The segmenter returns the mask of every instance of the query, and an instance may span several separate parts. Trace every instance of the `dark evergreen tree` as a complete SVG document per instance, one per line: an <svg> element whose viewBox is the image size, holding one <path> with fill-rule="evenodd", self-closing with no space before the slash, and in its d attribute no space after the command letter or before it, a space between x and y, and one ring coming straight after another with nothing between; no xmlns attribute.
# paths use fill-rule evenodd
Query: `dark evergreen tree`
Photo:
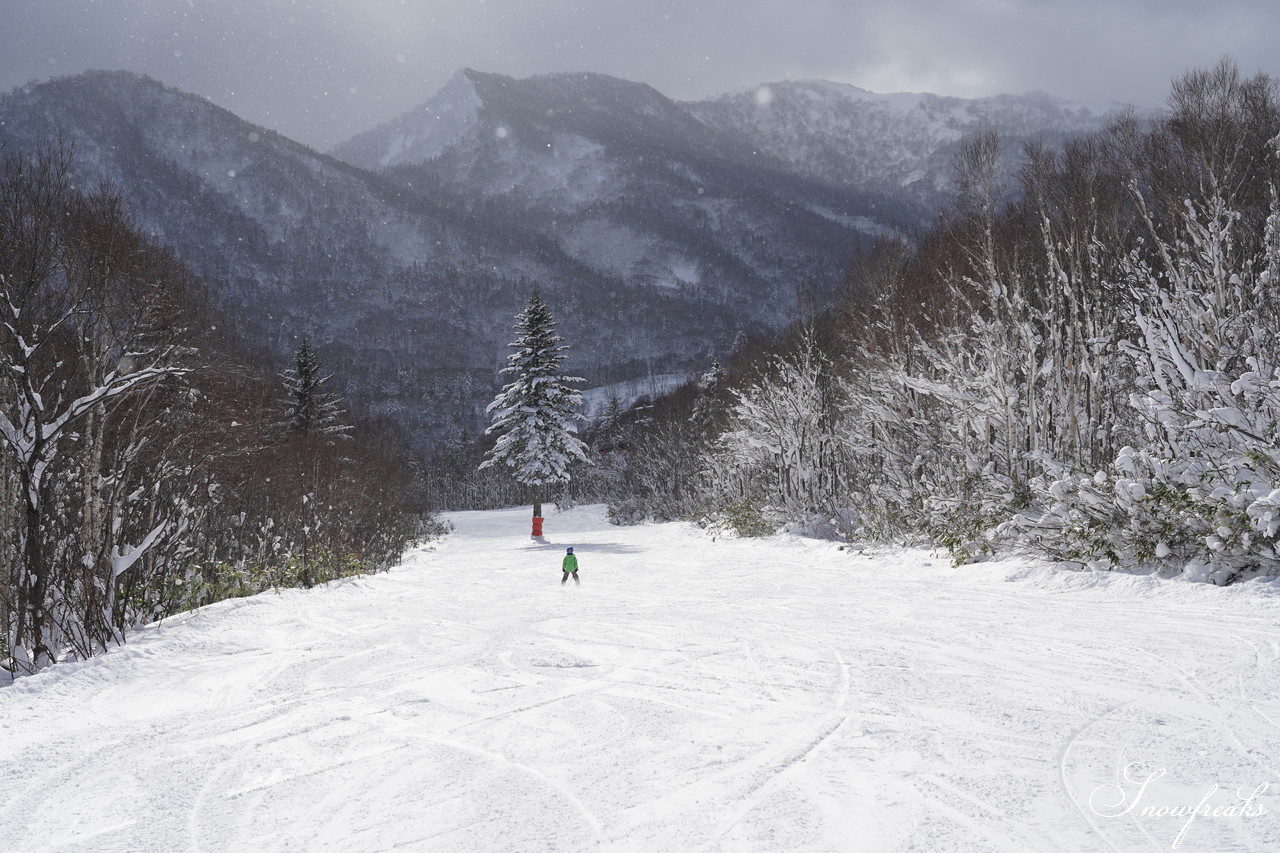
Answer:
<svg viewBox="0 0 1280 853"><path fill-rule="evenodd" d="M712 434L718 418L725 406L723 399L725 371L718 361L713 361L710 369L700 377L697 383L697 396L694 403L694 409L690 420L699 438L709 438Z"/></svg>
<svg viewBox="0 0 1280 853"><path fill-rule="evenodd" d="M517 481L534 489L534 518L541 518L542 488L552 484L567 484L571 478L569 467L575 460L586 461L586 445L578 438L575 422L580 420L581 393L568 386L583 379L562 375L562 365L568 348L556 333L555 321L539 293L534 291L514 327L521 334L510 346L516 351L508 357L508 366L501 371L514 377L487 408L492 422L486 434L498 434L499 438L480 468L486 468L500 462L510 467ZM535 536L541 532L535 521Z"/></svg>
<svg viewBox="0 0 1280 853"><path fill-rule="evenodd" d="M293 368L285 371L283 377L288 395L285 400L286 418L284 425L290 435L313 435L346 436L352 427L343 423L343 411L339 398L324 387L332 379L332 375L322 375L318 356L310 346L308 340L304 338L295 353Z"/></svg>
<svg viewBox="0 0 1280 853"><path fill-rule="evenodd" d="M625 420L627 412L618 396L614 395L609 398L606 408L595 427L593 445L602 455L625 449L628 438L628 426Z"/></svg>

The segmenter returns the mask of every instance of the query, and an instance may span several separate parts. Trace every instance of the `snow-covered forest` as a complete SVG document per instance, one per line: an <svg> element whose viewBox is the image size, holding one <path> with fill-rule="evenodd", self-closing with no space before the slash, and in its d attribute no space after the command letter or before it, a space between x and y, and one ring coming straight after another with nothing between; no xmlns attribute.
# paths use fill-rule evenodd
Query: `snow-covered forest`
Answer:
<svg viewBox="0 0 1280 853"><path fill-rule="evenodd" d="M664 397L612 402L582 433L590 452L551 500L608 502L617 523L684 518L750 536L789 527L858 542L921 542L946 548L959 563L1023 547L1080 567L1140 569L1222 584L1276 569L1280 515L1280 348L1279 113L1275 80L1244 76L1226 61L1176 80L1164 118L1124 117L1061 148L1027 144L1016 181L1005 180L1010 153L992 133L972 138L956 159L957 202L934 226L910 241L886 238L860 255L837 302L813 301L789 333L776 340L742 339L700 378ZM340 419L341 401L328 393L303 399L330 378L304 340L289 371L225 332L198 279L171 253L142 236L115 190L75 187L67 151L10 154L4 165L2 449L5 575L0 594L6 672L30 672L57 658L91 656L139 624L216 599L388 566L416 533L424 506L465 510L538 498L484 460L493 442L461 433L419 469L394 426Z"/></svg>
<svg viewBox="0 0 1280 853"><path fill-rule="evenodd" d="M1190 72L1174 82L1166 117L1150 123L1127 117L1058 151L1029 144L1015 184L1000 180L1001 140L992 134L972 138L956 160L958 202L917 242L886 241L860 259L841 305L813 311L780 342L739 355L725 379L715 370L652 410L605 419L594 443L613 479L615 518L695 518L750 534L787 525L862 541L926 541L944 547L961 563L1003 549L1030 547L1057 560L1093 569L1140 568L1223 584L1280 567L1280 448L1280 109L1276 82L1263 74L1247 79L1226 59L1215 68Z"/></svg>
<svg viewBox="0 0 1280 853"><path fill-rule="evenodd" d="M133 627L217 600L383 568L398 559L417 527L406 444L394 431L365 424L351 431L304 346L293 371L271 370L271 359L244 352L222 335L199 282L173 254L143 237L111 187L84 192L71 182L68 151L48 146L38 154L9 156L0 172L0 546L0 676L31 673L57 660L87 657L121 640Z"/></svg>

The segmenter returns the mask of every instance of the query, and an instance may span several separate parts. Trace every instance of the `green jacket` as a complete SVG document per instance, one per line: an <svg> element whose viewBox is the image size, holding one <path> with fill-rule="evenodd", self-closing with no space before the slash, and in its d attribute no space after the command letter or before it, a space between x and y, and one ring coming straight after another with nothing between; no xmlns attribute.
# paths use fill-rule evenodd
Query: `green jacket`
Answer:
<svg viewBox="0 0 1280 853"><path fill-rule="evenodd" d="M566 554L562 564L562 568L564 572L572 572L576 573L578 569L576 555L572 554Z"/></svg>

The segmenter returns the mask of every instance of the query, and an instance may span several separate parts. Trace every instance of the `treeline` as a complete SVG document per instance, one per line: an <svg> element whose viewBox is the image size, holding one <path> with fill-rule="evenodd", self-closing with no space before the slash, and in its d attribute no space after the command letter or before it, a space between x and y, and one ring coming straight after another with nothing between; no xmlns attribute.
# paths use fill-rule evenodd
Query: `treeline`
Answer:
<svg viewBox="0 0 1280 853"><path fill-rule="evenodd" d="M649 394L625 403L619 399L611 399L603 412L592 418L584 418L576 425L588 449L586 461L572 460L566 466L570 481L542 487L541 496L561 509L584 503L614 503L614 520L635 522L654 517L665 519L693 517L697 514L679 511L684 505L629 497L640 494L667 494L670 490L646 486L646 476L675 477L679 474L660 465L657 446L685 447L679 440L672 440L670 419L679 431L680 413L695 392L692 384L655 401ZM496 442L496 435L461 430L425 458L420 486L424 504L432 510L464 511L496 509L534 503L535 490L518 482L504 465L483 467ZM635 442L642 442L649 452L636 453Z"/></svg>
<svg viewBox="0 0 1280 853"><path fill-rule="evenodd" d="M298 429L277 368L266 358L249 356L225 336L202 295L202 286L178 259L143 236L111 188L88 190L73 185L69 152L50 145L35 155L9 156L0 167L0 562L0 676L29 673L60 659L89 656L123 640L128 629L189 608L278 586L311 585L331 578L388 567L419 532L421 518L404 440L389 428L357 424L353 431Z"/></svg>
<svg viewBox="0 0 1280 853"><path fill-rule="evenodd" d="M814 314L768 351L737 359L726 376L710 375L644 416L616 419L609 429L626 429L625 454L612 507L619 519L689 517L753 532L789 525L816 528L854 540L914 540L941 545L963 562L1005 547L1031 546L1051 557L1096 569L1142 566L1224 584L1252 572L1275 573L1280 515L1280 114L1276 82L1263 74L1247 79L1226 59L1215 68L1190 72L1173 83L1166 117L1151 123L1121 117L1102 133L1055 148L1027 146L1015 183L1002 180L1000 139L989 135L972 140L957 159L958 200L954 209L911 245L887 241L862 257L840 306Z"/></svg>

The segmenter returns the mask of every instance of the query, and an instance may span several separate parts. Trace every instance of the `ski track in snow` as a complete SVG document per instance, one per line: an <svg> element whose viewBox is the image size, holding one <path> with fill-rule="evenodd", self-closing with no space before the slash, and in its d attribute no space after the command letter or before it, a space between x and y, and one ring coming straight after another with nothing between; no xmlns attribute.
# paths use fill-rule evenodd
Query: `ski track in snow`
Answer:
<svg viewBox="0 0 1280 853"><path fill-rule="evenodd" d="M457 514L452 536L388 574L217 604L137 632L129 645L94 660L57 667L0 691L0 799L6 816L1 851L577 851L1169 851L1187 819L1096 810L1127 767L1166 772L1145 791L1140 806L1194 806L1216 784L1215 806L1268 782L1260 815L1195 819L1177 849L1184 851L1280 850L1280 583L1255 582L1222 589L1121 575L1075 574L1019 560L957 568L923 551L887 551L867 556L796 538L715 541L687 525L612 528L596 506L550 516L547 545L527 540L527 511ZM560 587L559 560L566 543L580 554L583 585Z"/></svg>

